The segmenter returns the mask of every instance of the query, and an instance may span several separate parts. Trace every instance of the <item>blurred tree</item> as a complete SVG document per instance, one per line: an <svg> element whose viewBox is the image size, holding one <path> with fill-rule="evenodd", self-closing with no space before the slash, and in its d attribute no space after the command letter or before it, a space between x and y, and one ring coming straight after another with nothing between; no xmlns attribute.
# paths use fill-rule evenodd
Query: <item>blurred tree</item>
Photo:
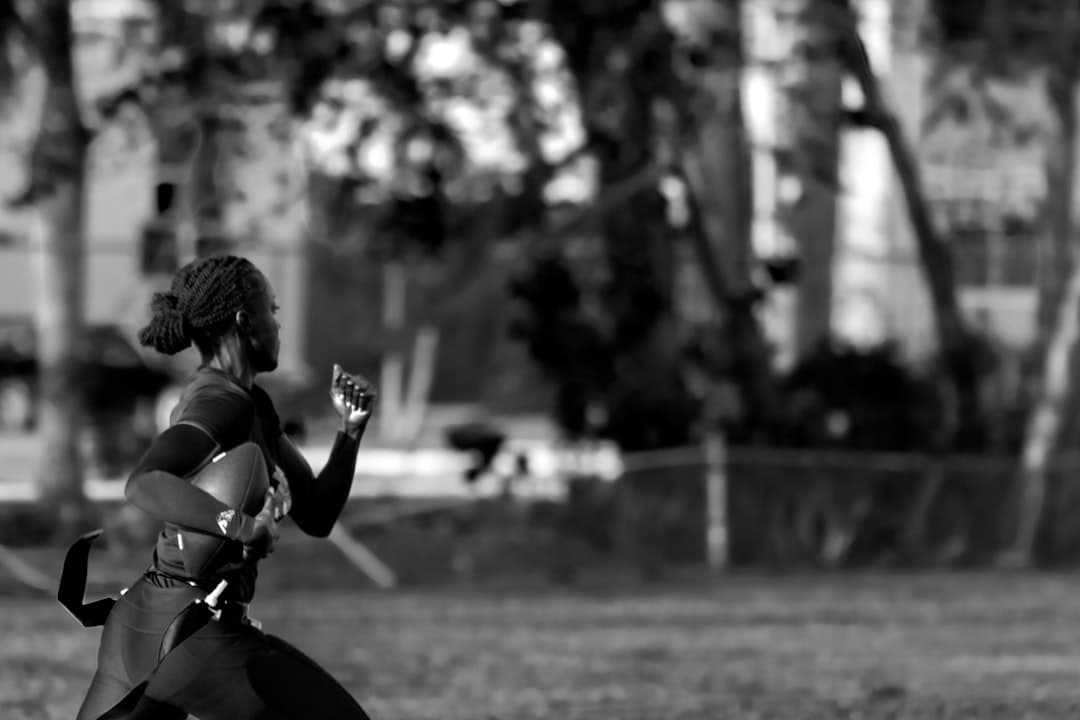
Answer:
<svg viewBox="0 0 1080 720"><path fill-rule="evenodd" d="M236 49L215 32L214 17L198 11L191 3L155 0L158 21L159 55L151 125L157 137L159 185L172 185L179 193L173 192L174 198L184 204L192 230L194 256L199 257L229 251L236 240L229 237L226 220L227 207L235 192L231 169L239 141L235 136L242 126L231 94L237 89ZM177 207L165 207L163 212L175 228L177 219L184 220ZM187 174L186 182L176 182L176 175ZM228 10L229 3L218 3L219 11Z"/></svg>
<svg viewBox="0 0 1080 720"><path fill-rule="evenodd" d="M929 378L917 376L904 362L898 347L891 343L876 347L861 349L840 341L827 339L822 341L782 379L782 389L787 400L776 440L784 446L812 448L841 448L871 451L924 452L933 449L937 441L935 416L940 414L940 401Z"/></svg>
<svg viewBox="0 0 1080 720"><path fill-rule="evenodd" d="M646 449L688 442L703 428L700 404L710 384L733 381L744 401L735 405L752 412L730 419L748 428L764 426L771 413L771 364L754 309L761 296L751 276L757 264L751 245L750 165L740 97L742 56L739 2L632 2L608 6L550 7L544 15L564 48L580 94L589 154L597 160L599 193L587 219L597 224L572 223L571 228L594 227L602 242L603 273L578 273L584 295L576 313L534 297L529 305L533 329L560 327L547 335L557 344L541 362L563 387L563 423L572 433L588 431L612 437L625 449ZM678 244L690 241L696 269L704 278L713 310L708 328L679 319L674 296ZM569 360L580 357L569 341L591 325L591 366ZM590 379L569 375L557 360L581 369Z"/></svg>
<svg viewBox="0 0 1080 720"><path fill-rule="evenodd" d="M132 50L143 54L140 70L130 83L97 100L97 107L108 122L129 122L132 111L139 113L155 148L154 214L147 220L143 235L146 270L168 274L176 270L181 257L202 256L230 250L238 239L229 237L226 209L238 194L232 168L244 153L247 113L255 103L249 98L248 86L254 79L241 42L228 32L230 19L237 10L233 2L213 5L155 0L149 3L152 12L151 27L152 43Z"/></svg>
<svg viewBox="0 0 1080 720"><path fill-rule="evenodd" d="M158 41L141 76L108 100L105 113L112 118L133 104L142 110L155 141L158 165L156 216L149 223L145 240L162 246L161 255L175 257L176 235L187 226L194 226L194 251L199 255L227 250L241 239L230 236L227 207L243 193L231 178L260 135L290 136L308 174L307 191L299 200L307 205L313 246L304 251L341 266L359 258L384 261L384 314L390 327L383 338L392 377L385 390L382 417L398 419L404 332L406 266L417 255L436 250L445 236L441 175L454 161L457 140L426 108L411 65L420 43L406 31L417 29L379 20L396 6L380 3L343 8L331 3L266 1L254 3L198 3L154 2ZM422 333L420 365L431 368L435 344L431 331ZM402 30L409 50L399 57L390 34ZM420 374L419 386L430 384L430 371ZM299 199L286 196L277 205L286 207Z"/></svg>
<svg viewBox="0 0 1080 720"><path fill-rule="evenodd" d="M889 106L879 78L872 67L867 49L858 31L856 8L852 0L837 0L831 3L834 17L840 32L839 45L845 68L856 80L862 92L863 105L857 113L861 121L880 130L888 145L903 193L920 260L920 266L928 286L940 354L957 410L951 416L951 426L942 428L941 447L957 446L969 425L980 423L977 374L973 369L977 348L959 305L952 254L944 238L935 226L912 141L906 134L894 110ZM910 38L917 35L924 21L921 3L912 3L897 21L900 26L893 37L905 38L910 48Z"/></svg>
<svg viewBox="0 0 1080 720"><path fill-rule="evenodd" d="M559 344L547 351L563 359L589 360L585 376L560 371L558 364L546 366L558 383L565 427L610 437L626 450L641 450L688 443L697 414L682 375L681 341L673 310L674 246L659 182L677 158L660 154L659 142L664 128L659 103L669 103L676 90L671 39L657 2L641 1L610 4L551 5L544 16L563 49L578 90L588 150L597 163L598 204L582 229L595 233L601 242L596 257L604 263L604 273L593 278L590 302L599 315L590 319L584 301L576 316L562 313L562 330L548 340ZM532 303L534 314L558 314L558 306ZM604 198L618 195L618 203L605 208ZM585 332L594 341L575 346Z"/></svg>
<svg viewBox="0 0 1080 720"><path fill-rule="evenodd" d="M1015 545L1002 560L1008 565L1027 565L1032 561L1044 506L1050 465L1061 444L1064 414L1078 410L1078 389L1070 371L1080 335L1080 261L1073 219L1075 206L1077 135L1077 91L1080 78L1080 8L1074 0L1058 13L1048 14L1045 6L1037 17L1044 22L1049 22L1044 49L1047 68L1047 92L1057 117L1058 128L1047 151L1047 181L1046 216L1048 229L1044 255L1045 271L1040 283L1037 310L1037 326L1032 368L1036 370L1034 404L1031 408L1022 453L1019 479L1021 490Z"/></svg>
<svg viewBox="0 0 1080 720"><path fill-rule="evenodd" d="M753 310L757 297L751 282L749 168L739 102L740 41L738 3L700 3L707 23L726 42L716 54L699 38L686 38L677 60L661 3L646 1L570 8L535 2L372 3L346 7L329 3L270 1L205 8L208 23L236 34L231 61L243 78L279 82L309 175L307 191L311 235L340 269L357 257L383 261L384 365L383 417L407 416L400 401L406 268L424 264L433 251L441 256L445 286L467 290L483 277L483 256L492 238L514 233L533 239L539 264L566 257L576 236L601 234L603 273L594 273L575 313L562 312L562 319L602 340L593 360L601 367L658 368L657 377L623 371L590 371L588 388L561 363L547 368L561 386L560 397L580 396L576 419L564 417L569 427L582 426L587 408L603 404L610 431L619 422L645 446L686 441L694 415L682 380L682 345L672 307L674 258L661 181L665 174L685 176L699 217L691 234L731 330L751 395L759 398L769 370ZM591 197L588 185L599 185L599 196L565 222L552 217L558 193L578 185L573 205ZM554 332L548 338L559 349L579 333ZM578 353L548 351L538 359L577 357ZM550 315L547 305L532 303L532 314ZM162 17L185 14L164 3ZM153 101L161 105L161 83L155 80ZM718 198L710 189L719 185L728 189ZM457 306L451 299L433 317ZM435 343L429 334L425 347L431 355ZM768 408L768 403L748 402L745 407ZM700 55L709 68L694 68ZM669 150L658 147L665 132Z"/></svg>
<svg viewBox="0 0 1080 720"><path fill-rule="evenodd" d="M31 147L26 187L13 202L32 211L38 217L34 242L39 263L37 267L38 300L36 318L41 389L38 416L41 451L38 473L42 507L52 520L56 539L63 543L92 522L93 510L84 493L81 443L83 411L79 389L79 340L83 328L85 253L83 232L87 152L91 136L80 110L73 59L75 44L70 0L44 0L25 7L15 2L0 3L0 30L3 34L4 79L7 89L13 88L16 72L27 69L17 62L30 59L33 71L43 78L39 125Z"/></svg>
<svg viewBox="0 0 1080 720"><path fill-rule="evenodd" d="M418 319L409 317L409 280L434 259L442 266L440 286L465 290L475 285L491 239L500 230L468 209L503 194L499 186L507 170L499 164L516 161L512 146L504 159L489 154L501 138L487 136L488 148L476 145L478 131L486 131L484 113L505 113L514 91L470 41L467 7L379 3L342 10L313 3L267 3L253 19L253 38L264 38L259 56L273 76L282 78L308 170L308 203L311 237L325 249L314 248L335 263L381 263L383 325L380 430L388 440L403 441L418 432L435 370L439 318L458 304L452 299ZM406 349L413 339L411 373L406 384ZM409 333L410 319L417 332Z"/></svg>
<svg viewBox="0 0 1080 720"><path fill-rule="evenodd" d="M783 90L785 121L781 126L776 158L784 189L780 192L785 225L793 237L799 262L796 284L798 296L796 327L796 351L800 357L812 352L819 343L830 335L833 306L833 265L838 224L836 220L839 196L840 135L846 119L841 93L844 70L837 24L833 22L832 0L799 0L780 4L776 11L782 27L790 27L794 35L790 54L782 60L778 74Z"/></svg>
<svg viewBox="0 0 1080 720"><path fill-rule="evenodd" d="M1069 371L1075 361L1080 293L1078 266L1073 224L1077 143L1076 93L1080 74L1080 7L1073 1L1061 3L1044 0L966 2L962 8L940 0L931 3L938 23L939 41L948 61L974 68L973 83L977 97L1007 129L1015 111L995 102L989 80L1024 82L1043 81L1055 123L1045 146L1047 194L1044 207L1045 231L1040 235L1040 265L1035 337L1028 366L1034 401L1029 411L1018 479L1020 492L1013 545L1000 560L1008 566L1031 564L1047 492L1047 478L1051 462L1061 446L1065 417L1074 415L1080 395ZM943 92L943 102L948 103L954 96Z"/></svg>

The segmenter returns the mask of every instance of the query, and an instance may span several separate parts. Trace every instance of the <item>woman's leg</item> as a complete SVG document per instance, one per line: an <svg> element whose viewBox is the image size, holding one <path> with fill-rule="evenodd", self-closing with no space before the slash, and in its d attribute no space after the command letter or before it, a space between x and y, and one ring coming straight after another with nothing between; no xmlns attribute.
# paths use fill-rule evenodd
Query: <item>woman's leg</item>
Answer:
<svg viewBox="0 0 1080 720"><path fill-rule="evenodd" d="M149 702L184 708L187 712L201 720L269 720L277 717L252 689L246 679L245 665L250 657L264 651L265 643L253 629L239 626L223 626L213 622L178 646L160 664L149 681L145 695Z"/></svg>
<svg viewBox="0 0 1080 720"><path fill-rule="evenodd" d="M95 674L90 688L77 714L77 720L186 720L188 713L180 708L158 702L146 697L144 692L146 684L142 683L132 689L117 681L108 679L99 672Z"/></svg>
<svg viewBox="0 0 1080 720"><path fill-rule="evenodd" d="M100 720L112 714L110 711L123 704L124 699L131 692L131 688L102 674L100 670L95 674L85 697L76 716L76 720Z"/></svg>
<svg viewBox="0 0 1080 720"><path fill-rule="evenodd" d="M186 720L189 716L187 711L170 704L158 701L143 694L130 712L116 716L116 720ZM112 716L108 716L105 720L112 720Z"/></svg>
<svg viewBox="0 0 1080 720"><path fill-rule="evenodd" d="M366 712L345 688L315 661L286 641L275 636L265 636L271 652L253 657L247 667L248 679L258 695L282 717L293 719L312 717L340 718L344 720L370 720Z"/></svg>
<svg viewBox="0 0 1080 720"><path fill-rule="evenodd" d="M171 594L150 592L143 581L138 581L113 607L102 631L97 660L97 668L77 715L77 720L111 720L115 718L126 718L141 696L146 676L155 666L161 631L176 612L176 607L187 600L184 596L175 597ZM158 714L165 720L171 717L167 714Z"/></svg>
<svg viewBox="0 0 1080 720"><path fill-rule="evenodd" d="M171 706L182 707L201 720L289 720L307 718L333 718L337 720L369 720L369 716L345 689L313 660L285 641L246 626L225 631L211 624L205 632L198 633L172 652L150 680L146 693L148 699Z"/></svg>

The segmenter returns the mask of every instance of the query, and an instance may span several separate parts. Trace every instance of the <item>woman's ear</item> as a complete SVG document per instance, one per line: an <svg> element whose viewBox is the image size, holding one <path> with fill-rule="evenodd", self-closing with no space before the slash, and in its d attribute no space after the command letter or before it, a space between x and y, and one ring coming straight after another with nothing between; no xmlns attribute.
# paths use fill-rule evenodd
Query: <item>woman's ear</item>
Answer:
<svg viewBox="0 0 1080 720"><path fill-rule="evenodd" d="M250 334L251 326L251 320L249 314L244 310L238 310L235 316L235 322L238 329L245 335Z"/></svg>

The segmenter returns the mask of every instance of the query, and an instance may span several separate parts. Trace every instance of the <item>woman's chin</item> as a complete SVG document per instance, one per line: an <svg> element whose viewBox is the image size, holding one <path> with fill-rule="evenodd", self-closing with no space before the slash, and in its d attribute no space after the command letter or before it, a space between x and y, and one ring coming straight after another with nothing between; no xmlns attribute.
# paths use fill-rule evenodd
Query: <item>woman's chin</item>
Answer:
<svg viewBox="0 0 1080 720"><path fill-rule="evenodd" d="M275 371L279 364L277 356L271 357L263 358L254 368L257 373L269 373Z"/></svg>

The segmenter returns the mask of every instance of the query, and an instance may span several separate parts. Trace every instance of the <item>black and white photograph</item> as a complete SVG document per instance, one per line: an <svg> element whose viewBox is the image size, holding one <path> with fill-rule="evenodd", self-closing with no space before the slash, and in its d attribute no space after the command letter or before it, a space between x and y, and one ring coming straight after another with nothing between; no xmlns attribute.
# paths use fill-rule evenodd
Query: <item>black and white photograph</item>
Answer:
<svg viewBox="0 0 1080 720"><path fill-rule="evenodd" d="M0 720L1075 720L1080 717L1080 0L0 0Z"/></svg>

